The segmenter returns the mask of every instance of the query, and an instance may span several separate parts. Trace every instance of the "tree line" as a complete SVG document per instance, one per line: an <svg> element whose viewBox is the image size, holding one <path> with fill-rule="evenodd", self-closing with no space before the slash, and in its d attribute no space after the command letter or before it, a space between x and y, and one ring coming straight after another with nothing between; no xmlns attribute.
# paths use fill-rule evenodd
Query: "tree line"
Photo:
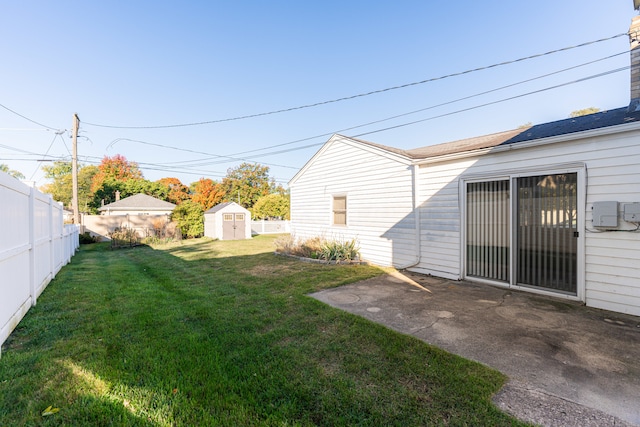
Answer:
<svg viewBox="0 0 640 427"><path fill-rule="evenodd" d="M201 215L205 211L220 203L233 201L248 209L255 219L289 219L289 201L288 192L269 175L269 167L258 164L244 163L227 171L227 175L220 182L204 177L185 186L178 178L168 177L153 181L146 180L137 163L128 160L119 153L111 157L105 156L99 165L78 165L78 204L81 212L96 214L101 206L115 202L117 191L121 199L137 194L145 194L177 205L176 215ZM51 194L54 199L63 203L65 207L71 207L72 193L72 162L56 161L51 164L43 167L45 177L52 181L40 188L43 192Z"/></svg>

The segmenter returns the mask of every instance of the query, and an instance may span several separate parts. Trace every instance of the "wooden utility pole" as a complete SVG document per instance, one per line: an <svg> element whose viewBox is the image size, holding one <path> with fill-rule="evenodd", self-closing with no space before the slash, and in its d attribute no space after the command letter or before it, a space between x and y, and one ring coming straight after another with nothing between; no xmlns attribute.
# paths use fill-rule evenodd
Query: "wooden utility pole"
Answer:
<svg viewBox="0 0 640 427"><path fill-rule="evenodd" d="M73 116L72 139L73 144L72 165L72 206L74 218L74 224L80 225L80 218L78 196L78 175L77 152L77 138L79 126L80 121L78 116L75 112Z"/></svg>

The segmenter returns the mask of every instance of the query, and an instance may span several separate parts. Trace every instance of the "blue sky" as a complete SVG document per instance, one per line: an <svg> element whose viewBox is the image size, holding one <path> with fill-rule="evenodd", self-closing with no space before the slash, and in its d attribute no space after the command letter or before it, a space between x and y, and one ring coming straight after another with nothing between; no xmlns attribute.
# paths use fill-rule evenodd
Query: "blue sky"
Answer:
<svg viewBox="0 0 640 427"><path fill-rule="evenodd" d="M4 2L0 7L0 104L47 127L46 129L0 107L0 160L41 185L45 183L37 159L70 159L71 140L67 131L57 136L55 130L70 130L73 112L80 116L79 158L85 164L97 163L105 155L121 154L140 165L147 180L175 176L186 184L205 176L217 180L244 160L270 165L270 176L285 184L335 131L393 147L413 148L506 130L530 122L534 124L566 118L571 111L593 106L604 110L623 106L629 103L629 74L627 70L480 108L476 106L536 91L629 66L628 38L624 36L542 57L444 79L436 78L627 33L634 11L632 1L569 0L458 2L401 1L387 2L355 1L209 1L181 2L153 1L36 1ZM313 107L239 120L224 120L318 103L431 79L435 81ZM612 58L455 103L448 102L618 54ZM105 128L98 125L151 127L218 120L208 125L137 129ZM421 112L350 130L342 130L417 110ZM377 130L418 120L423 122L386 131Z"/></svg>

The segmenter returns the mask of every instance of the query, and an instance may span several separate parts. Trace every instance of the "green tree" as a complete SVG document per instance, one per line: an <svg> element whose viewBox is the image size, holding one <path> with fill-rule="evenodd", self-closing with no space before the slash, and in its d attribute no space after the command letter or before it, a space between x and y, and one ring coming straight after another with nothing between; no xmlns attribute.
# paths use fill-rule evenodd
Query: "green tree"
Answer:
<svg viewBox="0 0 640 427"><path fill-rule="evenodd" d="M273 193L262 197L256 202L252 208L252 216L256 219L289 219L290 205L289 197L285 195Z"/></svg>
<svg viewBox="0 0 640 427"><path fill-rule="evenodd" d="M0 171L7 173L17 179L25 179L25 176L20 172L16 170L10 169L8 165L4 164L0 164Z"/></svg>
<svg viewBox="0 0 640 427"><path fill-rule="evenodd" d="M578 110L576 110L570 113L569 117L572 118L593 114L601 111L599 110L601 109L594 107L589 107L584 109Z"/></svg>
<svg viewBox="0 0 640 427"><path fill-rule="evenodd" d="M42 186L41 190L46 193L51 194L54 200L61 202L67 207L71 207L72 195L73 188L72 181L72 162L56 161L53 164L44 166L42 168L45 173L45 178L53 181ZM80 211L90 212L93 198L93 194L91 188L93 177L98 171L98 167L91 165L79 165L78 172L78 203Z"/></svg>
<svg viewBox="0 0 640 427"><path fill-rule="evenodd" d="M275 191L277 187L274 180L269 177L269 167L258 164L244 163L237 167L229 169L221 184L226 194L225 201L234 201L250 210L260 197L265 196Z"/></svg>
<svg viewBox="0 0 640 427"><path fill-rule="evenodd" d="M171 215L171 220L176 222L180 228L183 237L193 238L202 236L204 233L204 211L200 205L190 200L186 200L174 209Z"/></svg>

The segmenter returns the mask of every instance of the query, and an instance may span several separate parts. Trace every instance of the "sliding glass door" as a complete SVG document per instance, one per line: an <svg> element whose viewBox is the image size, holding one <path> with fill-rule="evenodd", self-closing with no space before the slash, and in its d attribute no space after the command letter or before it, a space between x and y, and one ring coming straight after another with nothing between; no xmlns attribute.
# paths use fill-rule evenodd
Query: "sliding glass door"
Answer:
<svg viewBox="0 0 640 427"><path fill-rule="evenodd" d="M510 252L509 248L510 232L509 181L504 180L468 183L466 196L467 204L467 227L466 240L467 262L467 274L475 277L508 282L509 278Z"/></svg>
<svg viewBox="0 0 640 427"><path fill-rule="evenodd" d="M517 284L538 287L573 294L577 292L577 173L525 177L517 179Z"/></svg>
<svg viewBox="0 0 640 427"><path fill-rule="evenodd" d="M576 295L577 288L577 173L563 173L466 183L466 238L466 276Z"/></svg>

